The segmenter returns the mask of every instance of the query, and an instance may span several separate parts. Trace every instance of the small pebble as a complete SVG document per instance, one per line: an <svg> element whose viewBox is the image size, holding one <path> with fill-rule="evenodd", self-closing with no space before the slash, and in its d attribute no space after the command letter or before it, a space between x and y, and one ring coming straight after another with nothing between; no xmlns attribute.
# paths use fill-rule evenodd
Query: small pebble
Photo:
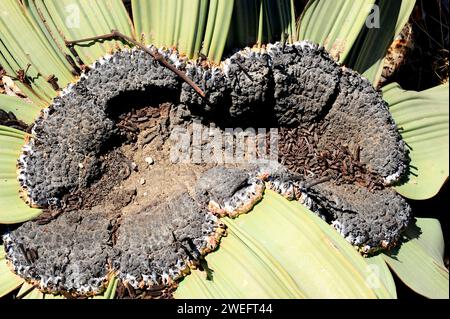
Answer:
<svg viewBox="0 0 450 319"><path fill-rule="evenodd" d="M141 178L139 181L141 185L144 185L146 181L144 178Z"/></svg>
<svg viewBox="0 0 450 319"><path fill-rule="evenodd" d="M147 157L146 156L145 161L148 165L153 165L154 163L154 161L152 157Z"/></svg>

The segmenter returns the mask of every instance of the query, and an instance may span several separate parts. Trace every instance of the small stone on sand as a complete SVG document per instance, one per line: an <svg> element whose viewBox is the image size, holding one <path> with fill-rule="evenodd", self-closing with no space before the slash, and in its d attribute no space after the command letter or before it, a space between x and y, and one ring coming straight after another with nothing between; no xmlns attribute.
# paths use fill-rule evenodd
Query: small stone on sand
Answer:
<svg viewBox="0 0 450 319"><path fill-rule="evenodd" d="M154 161L152 157L147 157L146 156L145 161L148 165L153 165L154 163Z"/></svg>

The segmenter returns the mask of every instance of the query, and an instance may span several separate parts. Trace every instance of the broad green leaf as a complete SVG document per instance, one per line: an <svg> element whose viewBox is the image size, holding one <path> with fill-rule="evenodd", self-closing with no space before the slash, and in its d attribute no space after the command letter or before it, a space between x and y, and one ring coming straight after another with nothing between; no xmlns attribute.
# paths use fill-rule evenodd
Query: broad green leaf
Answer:
<svg viewBox="0 0 450 319"><path fill-rule="evenodd" d="M4 248L4 245L0 245L0 260L4 259L6 255L6 252Z"/></svg>
<svg viewBox="0 0 450 319"><path fill-rule="evenodd" d="M2 135L2 136L6 136L17 137L17 138L22 140L22 145L24 142L25 136L28 134L22 131L11 127L0 125L0 131ZM14 141L18 143L19 143L19 140ZM14 148L17 149L17 147Z"/></svg>
<svg viewBox="0 0 450 319"><path fill-rule="evenodd" d="M17 177L16 168L17 160L21 151L21 149L24 143L25 133L15 129L8 127L0 125L0 179L14 179Z"/></svg>
<svg viewBox="0 0 450 319"><path fill-rule="evenodd" d="M444 241L441 227L439 221L435 219L425 218L418 218L416 223L410 226L406 231L400 247L394 250L389 254L384 254L384 258L390 267L402 281L414 291L428 298L438 298L449 299L449 274L443 263Z"/></svg>
<svg viewBox="0 0 450 319"><path fill-rule="evenodd" d="M25 102L25 101L19 98L2 94L0 97L0 109L9 112L13 112L18 119L30 125L36 118L40 112L40 108L33 104Z"/></svg>
<svg viewBox="0 0 450 319"><path fill-rule="evenodd" d="M42 211L38 209L30 208L19 196L20 185L17 179L16 167L16 163L24 143L25 133L6 127L0 125L0 224L12 224L26 221L37 217Z"/></svg>
<svg viewBox="0 0 450 319"><path fill-rule="evenodd" d="M129 36L133 37L134 33L132 23L121 0L61 0L57 1L49 0L24 0L25 8L36 25L58 51L68 54L75 58L65 46L64 40L77 40L110 33L112 29L116 29ZM84 42L74 47L77 53L84 63L88 65L91 64L100 57L124 46L120 40L105 40L107 41L88 42Z"/></svg>
<svg viewBox="0 0 450 319"><path fill-rule="evenodd" d="M22 222L30 220L40 215L42 210L28 207L19 197L19 184L16 180L10 179L0 179L0 224L13 224Z"/></svg>
<svg viewBox="0 0 450 319"><path fill-rule="evenodd" d="M357 71L371 81L374 86L378 84L382 71L384 59L388 48L401 31L408 20L416 1L412 0L395 1L389 0L379 0L377 4L370 16L369 24L363 28L352 50L349 54L349 59L345 61L345 64ZM377 24L377 14L379 19Z"/></svg>
<svg viewBox="0 0 450 319"><path fill-rule="evenodd" d="M390 110L403 138L410 150L409 155L411 159L410 172L407 182L395 188L402 196L417 200L427 199L436 195L448 177L449 170L449 84L442 85L420 92L403 90L396 82L383 88L383 97L389 105Z"/></svg>
<svg viewBox="0 0 450 319"><path fill-rule="evenodd" d="M9 268L6 261L5 256L4 246L0 244L0 298L6 295L19 287L24 283L23 279L14 274Z"/></svg>
<svg viewBox="0 0 450 319"><path fill-rule="evenodd" d="M374 256L366 258L366 260L375 275L369 279L372 287L376 287L380 285L380 282L388 290L390 294L393 298L397 298L397 295L395 283L393 276L382 255L379 254Z"/></svg>
<svg viewBox="0 0 450 319"><path fill-rule="evenodd" d="M331 55L341 62L346 59L358 36L365 25L366 20L376 0L342 0L338 1L332 0L310 0L307 5L301 16L298 28L298 36L300 40L308 40L323 45Z"/></svg>
<svg viewBox="0 0 450 319"><path fill-rule="evenodd" d="M375 273L372 266L340 235L330 226L314 214L296 202L290 202L281 196L271 191L266 191L263 200L248 214L234 220L228 219L224 220L228 227L228 236L222 239L220 248L206 257L209 268L213 271L212 280L207 280L204 273L195 271L183 280L175 294L175 298L377 298L394 298L384 285L387 279L376 280L384 273ZM377 285L373 285L374 277Z"/></svg>

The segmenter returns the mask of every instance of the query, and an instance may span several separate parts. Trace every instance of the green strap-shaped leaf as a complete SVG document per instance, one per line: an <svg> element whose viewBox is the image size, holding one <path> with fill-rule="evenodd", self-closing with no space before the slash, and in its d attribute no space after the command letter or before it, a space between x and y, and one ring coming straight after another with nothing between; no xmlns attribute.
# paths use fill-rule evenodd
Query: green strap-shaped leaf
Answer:
<svg viewBox="0 0 450 319"><path fill-rule="evenodd" d="M6 255L6 252L3 245L0 245L0 260L4 259Z"/></svg>
<svg viewBox="0 0 450 319"><path fill-rule="evenodd" d="M294 298L304 298L305 296L296 285L294 280L277 260L271 257L269 252L258 243L250 241L247 242L247 238L240 238L242 235L238 229L236 234L236 228L230 228L228 237L223 242L217 256L208 258L208 265L213 272L212 276L214 280L208 281L203 273L196 271L182 282L176 293L176 298Z"/></svg>
<svg viewBox="0 0 450 319"><path fill-rule="evenodd" d="M252 0L248 1L236 1L232 19L233 21L230 27L227 47L241 47L256 44L261 45L264 36L260 19L261 11L263 7L262 5L262 1L258 0ZM261 24L261 32L258 31Z"/></svg>
<svg viewBox="0 0 450 319"><path fill-rule="evenodd" d="M222 239L220 248L206 257L209 268L213 271L211 280L207 280L204 272L195 271L183 280L175 294L176 298L351 298L393 298L384 284L388 279L376 279L386 272L375 273L372 266L337 232L317 216L296 202L291 202L271 191L266 191L263 200L248 214L233 220L225 219L228 229L228 236Z"/></svg>
<svg viewBox="0 0 450 319"><path fill-rule="evenodd" d="M227 42L227 48L231 48L230 49L256 45L259 47L265 43L279 41L286 42L294 42L297 38L294 2L293 0L283 0L279 1L263 0L251 0L249 1L236 1L235 5Z"/></svg>
<svg viewBox="0 0 450 319"><path fill-rule="evenodd" d="M345 60L357 38L364 26L367 18L375 0L342 0L338 1L332 0L310 0L307 5L301 16L298 28L298 36L300 40L308 40L323 45L335 58L341 62Z"/></svg>
<svg viewBox="0 0 450 319"><path fill-rule="evenodd" d="M26 221L34 218L40 214L42 210L30 208L23 200L19 198L19 192L20 186L17 177L16 166L17 160L21 152L22 147L24 143L25 133L11 128L0 125L0 224L12 224Z"/></svg>
<svg viewBox="0 0 450 319"><path fill-rule="evenodd" d="M407 182L395 188L399 193L408 198L419 200L430 198L437 194L448 177L449 171L449 88L448 84L438 86L434 88L420 92L403 90L396 82L383 88L383 96L389 105L393 118L400 129L400 133L410 149L409 155L411 159L409 176Z"/></svg>
<svg viewBox="0 0 450 319"><path fill-rule="evenodd" d="M414 291L428 298L449 298L449 274L443 263L444 243L441 227L439 221L435 219L425 218L418 218L416 223L410 226L406 231L400 247L389 254L383 255L384 259L401 280Z"/></svg>
<svg viewBox="0 0 450 319"><path fill-rule="evenodd" d="M0 298L6 295L19 287L24 283L23 279L14 274L9 268L6 261L5 257L5 253L4 246L0 244Z"/></svg>
<svg viewBox="0 0 450 319"><path fill-rule="evenodd" d="M157 17L151 15L155 12L151 8L149 1L131 0L132 9L132 13L136 32L136 37L144 43L154 43L153 37L154 35L150 32L152 24L156 21L152 19Z"/></svg>
<svg viewBox="0 0 450 319"><path fill-rule="evenodd" d="M117 286L119 282L119 278L118 280L117 277L113 276L109 281L108 285L105 291L100 295L92 297L92 299L114 299L115 297Z"/></svg>
<svg viewBox="0 0 450 319"><path fill-rule="evenodd" d="M171 47L175 46L183 53L189 57L194 58L199 55L200 51L213 61L220 62L227 41L235 0L196 0L192 1L172 0L164 0L144 1L134 0L132 2L133 14L136 26L137 33L142 36L146 43L150 43L160 46Z"/></svg>
<svg viewBox="0 0 450 319"><path fill-rule="evenodd" d="M16 97L0 94L0 109L8 112L12 112L18 119L30 125L36 118L40 112L40 108L34 104L28 103L21 99Z"/></svg>
<svg viewBox="0 0 450 319"><path fill-rule="evenodd" d="M294 6L294 0L283 0L279 1L261 0L238 1L230 0L194 0L190 1L176 0L162 0L146 1L132 0L133 15L137 33L147 43L168 47L177 47L181 52L191 58L197 58L200 51L216 63L220 62L225 48L235 48L254 45L269 41L288 40L292 42L297 39Z"/></svg>
<svg viewBox="0 0 450 319"><path fill-rule="evenodd" d="M212 61L217 63L222 59L222 55L225 48L230 27L232 19L232 16L235 0L210 0L210 5L207 20L205 33L203 41L203 46L201 52L207 56Z"/></svg>
<svg viewBox="0 0 450 319"><path fill-rule="evenodd" d="M393 1L389 0L379 0L377 5L369 18L369 27L364 27L356 42L354 47L349 55L349 59L345 61L347 65L360 73L372 82L377 87L382 71L384 59L388 48L396 37L401 31L408 20L416 1L414 0ZM379 23L377 23L377 15L379 18Z"/></svg>
<svg viewBox="0 0 450 319"><path fill-rule="evenodd" d="M0 224L13 224L27 221L33 219L41 214L41 210L37 209L31 208L24 203L19 197L19 185L17 181L9 179L0 179Z"/></svg>
<svg viewBox="0 0 450 319"><path fill-rule="evenodd" d="M397 294L396 289L395 282L391 272L389 268L384 260L383 256L379 254L379 255L374 256L366 258L367 263L368 263L374 274L369 280L371 286L376 287L381 284L388 290L390 294L393 298L397 298Z"/></svg>
<svg viewBox="0 0 450 319"><path fill-rule="evenodd" d="M138 37L148 44L153 44L159 46L176 47L184 54L191 58L198 57L203 39L204 35L209 6L209 0L194 0L190 1L174 0L160 0L148 1L132 0L132 7L135 26Z"/></svg>
<svg viewBox="0 0 450 319"><path fill-rule="evenodd" d="M41 31L53 45L65 54L71 54L64 45L64 40L76 40L110 33L112 29L116 29L129 36L133 36L134 34L132 23L121 0L61 0L57 1L49 0L24 0L27 11ZM123 46L122 42L117 40L105 40L107 41L88 42L84 42L74 47L77 53L85 64L91 64L100 57Z"/></svg>
<svg viewBox="0 0 450 319"><path fill-rule="evenodd" d="M25 85L18 81L16 82L20 89L32 100L39 105L43 106L56 96L56 92L47 81L47 78L52 75L56 76L61 86L65 86L73 77L67 63L64 63L60 54L50 45L45 36L31 21L20 1L10 0L3 0L0 18L0 62L10 76L16 77L19 70L26 70L29 63L31 65L26 74L31 82L31 87Z"/></svg>

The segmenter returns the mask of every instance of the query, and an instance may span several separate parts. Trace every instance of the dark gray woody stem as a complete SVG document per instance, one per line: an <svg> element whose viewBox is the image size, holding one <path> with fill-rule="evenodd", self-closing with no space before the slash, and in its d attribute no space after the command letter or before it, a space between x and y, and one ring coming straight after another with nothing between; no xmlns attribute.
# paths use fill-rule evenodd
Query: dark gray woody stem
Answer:
<svg viewBox="0 0 450 319"><path fill-rule="evenodd" d="M65 40L65 44L70 48L74 45L81 42L85 42L98 40L102 40L114 38L119 38L131 43L137 47L138 47L150 55L163 66L167 68L180 77L184 81L192 87L202 98L206 98L206 94L183 72L179 70L171 64L156 50L152 50L148 48L144 45L138 42L132 38L116 30L112 30L111 33L92 37L86 38L70 41Z"/></svg>

